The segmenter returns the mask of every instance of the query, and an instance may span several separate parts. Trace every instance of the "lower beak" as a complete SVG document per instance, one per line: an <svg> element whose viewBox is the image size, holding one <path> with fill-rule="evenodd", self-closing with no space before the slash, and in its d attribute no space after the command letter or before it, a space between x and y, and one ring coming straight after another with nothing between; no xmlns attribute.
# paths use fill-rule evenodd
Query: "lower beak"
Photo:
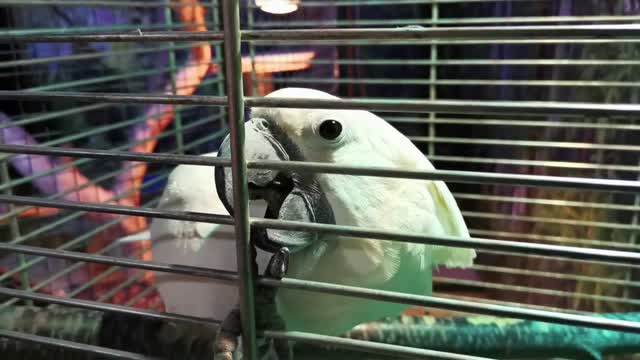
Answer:
<svg viewBox="0 0 640 360"><path fill-rule="evenodd" d="M250 200L262 199L268 203L265 218L293 221L335 224L333 212L314 174L301 174L293 172L264 169L249 169L247 173ZM281 160L304 160L298 148L280 132L272 131L265 127L263 119L251 119L245 126L245 156L247 161ZM284 247L293 253L307 246L318 239L320 234L316 232L293 231L273 229L251 228L251 239L258 248L273 253ZM233 216L233 201L232 172L230 167L215 167L215 184L220 199L229 213ZM223 141L218 151L218 157L230 159L230 139L228 135Z"/></svg>

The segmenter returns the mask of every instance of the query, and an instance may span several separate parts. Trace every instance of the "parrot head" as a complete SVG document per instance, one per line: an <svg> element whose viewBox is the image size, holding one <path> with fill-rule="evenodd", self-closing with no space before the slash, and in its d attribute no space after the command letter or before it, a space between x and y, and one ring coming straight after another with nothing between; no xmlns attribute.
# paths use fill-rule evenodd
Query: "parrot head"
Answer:
<svg viewBox="0 0 640 360"><path fill-rule="evenodd" d="M399 162L414 162L409 159L413 155L423 159L422 153L402 152L408 146L413 147L407 138L383 120L368 111L344 110L277 108L252 108L250 120L245 123L245 156L247 161L273 160L336 163L348 165L397 166ZM264 218L331 224L336 224L336 210L343 216L348 210L340 207L335 195L343 192L325 188L332 185L338 186L340 181L326 182L331 176L263 169L249 169L247 174L250 199L263 199L269 204ZM293 253L319 239L318 233L270 229L266 229L266 236L256 236L256 245L263 250L273 252L284 245ZM215 182L222 201L229 213L233 215L233 197L231 167L216 167ZM284 88L268 94L266 98L291 98L340 99L324 92L305 88ZM218 156L222 158L231 158L230 137L226 136L219 149ZM400 149L402 153L396 153L393 149Z"/></svg>
<svg viewBox="0 0 640 360"><path fill-rule="evenodd" d="M265 218L320 223L335 224L334 213L316 177L312 174L264 169L249 169L247 175L250 200L262 199L268 203ZM245 123L245 156L248 161L263 160L304 161L308 158L300 145L301 137L297 136L298 132L319 131L319 129L305 128L306 120L298 119L288 114L280 114L270 109L253 108L250 120ZM265 251L274 252L286 246L291 253L304 248L318 239L319 234L315 233L272 229L252 229L252 238L256 246ZM231 167L217 167L215 174L216 187L222 201L229 213L233 215L233 197ZM226 136L219 149L218 157L231 158L230 143L230 136ZM267 97L284 97L294 95L285 89L271 93ZM341 131L336 127L341 125L333 120L335 128L323 130L334 132L337 137ZM299 97L299 89L290 89ZM294 126L298 128L292 132Z"/></svg>
<svg viewBox="0 0 640 360"><path fill-rule="evenodd" d="M250 199L263 199L267 204L265 218L342 225L389 231L402 231L432 235L469 236L468 230L452 195L443 182L400 178L258 169L249 169L247 174ZM383 119L368 111L356 110L277 108L254 107L245 126L245 155L247 161L305 161L354 166L381 167L412 170L434 170L433 166L419 149L404 135ZM251 239L258 248L270 252L286 247L291 253L287 277L424 295L431 291L431 266L469 267L476 255L474 250L470 249L354 237L307 231L264 230L251 228ZM309 331L337 335L361 323L396 314L407 306L327 294L320 294L292 289L278 289L278 306L290 330ZM233 216L232 168L216 167L215 180L217 191L224 206ZM340 99L324 92L303 88L284 88L271 93L265 97L278 98ZM230 138L226 137L220 147L217 156L230 159ZM324 310L309 311L310 307Z"/></svg>

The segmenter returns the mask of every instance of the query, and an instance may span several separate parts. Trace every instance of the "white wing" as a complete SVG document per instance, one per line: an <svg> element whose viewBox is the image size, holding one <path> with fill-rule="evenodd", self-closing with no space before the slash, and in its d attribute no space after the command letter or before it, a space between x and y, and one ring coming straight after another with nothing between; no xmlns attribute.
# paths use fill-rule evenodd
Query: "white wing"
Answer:
<svg viewBox="0 0 640 360"><path fill-rule="evenodd" d="M460 237L470 237L469 232L461 213L455 200L445 183L441 181L428 182L430 193L437 209L436 214L442 227L445 231L446 235ZM434 266L443 265L446 267L454 267L465 268L473 265L473 261L476 256L475 250L467 248L440 246L433 246L433 257L432 261Z"/></svg>
<svg viewBox="0 0 640 360"><path fill-rule="evenodd" d="M235 238L233 226L164 219L153 219L150 228L150 235L152 243L152 251L154 260L165 263L202 267L231 271L237 271ZM204 317L222 320L237 303L238 295L236 285L212 279L156 272L155 277L158 290L164 301L167 311L186 315ZM214 166L179 165L171 173L157 209L199 212L228 215L217 194L214 181ZM263 216L265 211L264 205L252 203L252 216ZM270 255L259 251L257 260L260 268L265 268ZM215 152L204 156L216 156Z"/></svg>

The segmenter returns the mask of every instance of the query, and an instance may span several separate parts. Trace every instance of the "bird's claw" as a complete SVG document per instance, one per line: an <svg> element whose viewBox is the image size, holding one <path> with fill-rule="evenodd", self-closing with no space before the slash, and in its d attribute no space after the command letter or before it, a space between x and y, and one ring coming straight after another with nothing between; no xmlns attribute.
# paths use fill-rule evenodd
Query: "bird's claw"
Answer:
<svg viewBox="0 0 640 360"><path fill-rule="evenodd" d="M240 313L238 309L234 309L225 319L221 325L215 344L214 360L233 360L238 347L238 340L241 334L241 328ZM275 289L271 288L260 288L256 294L257 298L256 304L260 312L258 314L258 327L267 327L279 329L285 329L282 320L278 315L275 305ZM285 276L288 269L290 252L287 247L282 247L275 253L271 257L264 273L264 277L274 278L280 280ZM265 345L260 347L263 352L268 352L269 343L271 343L276 356L279 360L285 360L292 359L292 351L291 346L287 340L270 340ZM255 248L253 248L253 261L254 269L258 270L255 261Z"/></svg>
<svg viewBox="0 0 640 360"><path fill-rule="evenodd" d="M269 328L277 330L284 330L284 323L282 319L278 314L275 303L275 288L260 288L260 293L262 304L261 308L264 312L259 317L260 321L259 326L263 328ZM280 280L285 276L288 269L290 252L288 248L283 247L276 251L272 256L265 270L264 276ZM266 353L272 345L273 353L278 360L287 360L292 359L292 350L288 340L272 339L267 341L263 348Z"/></svg>
<svg viewBox="0 0 640 360"><path fill-rule="evenodd" d="M239 309L234 309L229 313L220 326L215 343L214 356L214 360L233 360L238 346L238 338L241 333L241 322Z"/></svg>
<svg viewBox="0 0 640 360"><path fill-rule="evenodd" d="M289 255L290 253L287 247L281 247L277 252L273 254L269 262L265 271L265 276L278 279L281 279L285 276L288 269L289 261Z"/></svg>

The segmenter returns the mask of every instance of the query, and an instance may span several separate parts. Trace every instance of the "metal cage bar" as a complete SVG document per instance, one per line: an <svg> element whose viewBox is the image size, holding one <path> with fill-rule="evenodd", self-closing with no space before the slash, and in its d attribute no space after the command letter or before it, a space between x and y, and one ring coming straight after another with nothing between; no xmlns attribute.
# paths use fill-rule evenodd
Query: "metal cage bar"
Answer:
<svg viewBox="0 0 640 360"><path fill-rule="evenodd" d="M410 295L396 292L376 290L352 286L338 285L320 282L289 279L276 280L267 278L260 278L257 283L265 286L282 287L312 291L318 291L340 295L360 297L378 300L397 302L413 305L428 306L449 310L543 321L560 324L584 326L602 329L640 333L640 323L630 321L599 318L588 315L574 315L566 313L537 310L532 308L507 306L501 305L481 304L476 301L467 301L431 296ZM66 251L35 248L29 246L0 244L0 250L8 250L13 252L95 262L144 269L204 277L226 281L238 281L238 276L232 272L203 268L165 264L128 259L124 259ZM23 298L22 293L11 290L13 294ZM48 298L35 294L40 301ZM92 304L79 304L86 307ZM76 300L71 300L70 305Z"/></svg>
<svg viewBox="0 0 640 360"><path fill-rule="evenodd" d="M110 304L94 301L70 299L60 297L34 293L29 291L9 289L0 287L0 294L6 295L18 298L25 299L43 301L49 303L94 310L114 312L131 315L162 320L197 323L218 324L219 322L214 320L165 312L161 313L159 312L133 308L125 306Z"/></svg>
<svg viewBox="0 0 640 360"><path fill-rule="evenodd" d="M139 354L123 351L92 345L40 336L7 330L0 329L0 337L39 344L49 346L85 353L89 353L95 355L113 359L144 360L161 360L156 357L146 356Z"/></svg>
<svg viewBox="0 0 640 360"><path fill-rule="evenodd" d="M298 332L291 332L266 330L260 334L268 338L279 339L315 344L333 346L337 345L345 349L349 349L381 355L398 356L410 359L420 359L431 358L446 360L492 360L489 358L481 357L450 353L423 349L411 348L395 345L371 342L361 340L349 339Z"/></svg>
<svg viewBox="0 0 640 360"><path fill-rule="evenodd" d="M540 244L477 238L466 238L450 236L431 236L402 232L365 229L359 227L309 223L294 221L274 220L259 218L249 218L251 225L258 227L299 231L320 231L340 235L415 243L460 247L471 247L480 249L497 251L518 252L548 256L554 256L587 261L602 261L636 266L640 265L640 254L634 252L611 250ZM56 200L41 200L28 197L0 195L0 200L16 204L37 205L47 207L111 213L125 215L145 216L178 220L224 224L234 224L232 218L228 216L203 213L175 211L163 211L147 208ZM34 254L39 254L36 248L24 247L6 244L0 244L0 249L10 250ZM102 262L111 261L98 257ZM44 252L50 255L57 252ZM61 252L61 257L66 253Z"/></svg>
<svg viewBox="0 0 640 360"><path fill-rule="evenodd" d="M412 112L421 113L428 112L462 114L498 114L521 115L525 113L532 115L558 115L591 116L605 115L612 116L636 116L640 114L640 105L626 104L574 103L543 101L522 101L516 102L502 101L412 100L343 99L341 100L328 100L285 98L262 98L246 97L245 106L256 107L304 108L310 109L321 108L363 110L386 112ZM83 101L96 101L116 103L180 104L185 105L226 106L228 100L223 96L197 96L134 94L86 92L46 92L24 91L0 91L0 98L4 99L29 100L42 100L63 99Z"/></svg>
<svg viewBox="0 0 640 360"><path fill-rule="evenodd" d="M390 40L467 39L541 39L551 39L560 37L566 40L573 39L594 39L627 38L637 40L640 30L640 24L599 24L592 25L527 26L469 27L445 27L433 28L411 27L400 29L342 29L250 30L240 31L241 38L246 41L280 41L295 42L304 41L353 40ZM223 41L226 33L213 31L203 32L145 32L140 31L130 34L96 34L60 35L16 35L11 31L0 32L0 41L7 42L54 42L87 41L97 42L104 41L114 42L133 41L155 41L159 42L174 41Z"/></svg>
<svg viewBox="0 0 640 360"><path fill-rule="evenodd" d="M344 166L324 163L288 161L284 162L276 161L263 161L257 162L249 161L247 167L253 169L270 169L367 176L408 178L413 179L479 183L497 183L511 185L540 186L601 191L624 192L636 193L640 191L640 184L636 181L597 179L552 176L505 174L501 174L482 172L437 170L431 171L413 171L379 167L375 168L356 166ZM198 156L155 153L151 154L77 148L73 149L25 145L0 145L0 151L15 154L53 155L126 160L150 162L174 165L183 164L230 167L231 161L217 158L205 158Z"/></svg>
<svg viewBox="0 0 640 360"><path fill-rule="evenodd" d="M242 333L243 356L253 359L257 359L257 347L256 312L254 300L255 288L255 274L252 267L253 261L250 242L249 197L247 178L247 165L244 152L244 101L241 58L240 15L240 5L239 0L227 0L222 2L222 12L224 31L224 57L226 89L228 104L228 117L229 121L232 175L233 197L233 215L235 228L237 263L240 283L239 287Z"/></svg>

